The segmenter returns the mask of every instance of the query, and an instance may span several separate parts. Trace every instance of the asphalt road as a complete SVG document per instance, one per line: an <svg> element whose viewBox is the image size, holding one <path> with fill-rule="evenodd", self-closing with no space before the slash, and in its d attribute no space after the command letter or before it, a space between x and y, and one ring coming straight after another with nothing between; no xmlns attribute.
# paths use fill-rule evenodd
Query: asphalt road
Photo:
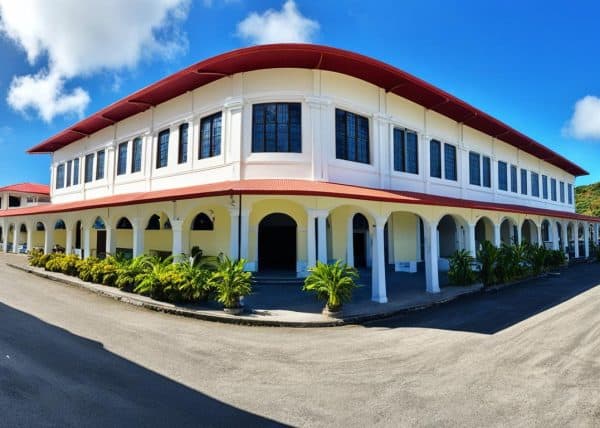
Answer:
<svg viewBox="0 0 600 428"><path fill-rule="evenodd" d="M541 280L464 298L435 308L363 326L317 329L292 329L233 326L172 316L137 308L81 290L28 275L5 266L0 255L0 426L263 426L283 424L310 426L591 426L600 426L600 286L600 264L578 266L557 278Z"/></svg>

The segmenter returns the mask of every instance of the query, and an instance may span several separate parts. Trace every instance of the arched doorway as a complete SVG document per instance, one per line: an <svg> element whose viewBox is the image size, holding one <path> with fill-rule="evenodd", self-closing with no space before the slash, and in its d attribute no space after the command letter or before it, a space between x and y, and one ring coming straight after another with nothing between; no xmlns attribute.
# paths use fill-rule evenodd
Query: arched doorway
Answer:
<svg viewBox="0 0 600 428"><path fill-rule="evenodd" d="M297 256L296 251L297 225L294 219L288 215L281 213L274 213L268 215L261 220L259 224L258 237L258 259L260 271L271 270L277 270L296 271L296 264Z"/></svg>
<svg viewBox="0 0 600 428"><path fill-rule="evenodd" d="M517 226L510 218L506 218L502 221L500 231L501 239L501 243L505 245L516 245L518 239L517 230Z"/></svg>
<svg viewBox="0 0 600 428"><path fill-rule="evenodd" d="M97 217L94 222L92 226L93 229L96 230L96 257L101 258L106 258L106 225L104 221L101 217Z"/></svg>
<svg viewBox="0 0 600 428"><path fill-rule="evenodd" d="M486 217L481 217L477 222L475 228L475 236L476 250L480 249L485 241L490 241L488 242L494 243L494 224L490 219Z"/></svg>
<svg viewBox="0 0 600 428"><path fill-rule="evenodd" d="M363 214L358 213L353 216L353 246L354 266L357 268L364 268L368 265L367 261L368 261L367 253L369 237L369 222Z"/></svg>
<svg viewBox="0 0 600 428"><path fill-rule="evenodd" d="M546 248L552 248L554 243L554 238L552 235L551 227L551 223L547 220L546 219L542 221L541 228L541 236L542 242L541 244Z"/></svg>
<svg viewBox="0 0 600 428"><path fill-rule="evenodd" d="M537 226L531 219L526 219L523 223L521 227L521 232L522 242L526 242L530 244L538 245L537 230Z"/></svg>

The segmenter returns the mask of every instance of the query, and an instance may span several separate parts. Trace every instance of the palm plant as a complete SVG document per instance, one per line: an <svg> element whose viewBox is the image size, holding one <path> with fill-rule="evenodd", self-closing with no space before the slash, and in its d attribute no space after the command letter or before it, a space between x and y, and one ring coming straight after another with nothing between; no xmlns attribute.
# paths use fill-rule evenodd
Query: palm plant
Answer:
<svg viewBox="0 0 600 428"><path fill-rule="evenodd" d="M175 279L169 274L173 269L173 257L170 256L162 260L157 256L145 257L141 263L142 271L136 277L137 284L134 290L134 292L152 297L158 299L165 299L173 286L172 281ZM167 286L170 289L166 290Z"/></svg>
<svg viewBox="0 0 600 428"><path fill-rule="evenodd" d="M473 258L468 251L463 249L464 250L457 250L449 259L450 267L448 273L448 278L452 284L461 285L469 285L476 281L476 275L472 268Z"/></svg>
<svg viewBox="0 0 600 428"><path fill-rule="evenodd" d="M225 257L220 260L216 270L212 275L208 283L213 287L217 295L217 301L223 304L225 308L230 309L240 308L240 298L248 295L252 291L251 286L251 280L252 274L243 270L246 263L244 259L236 261Z"/></svg>
<svg viewBox="0 0 600 428"><path fill-rule="evenodd" d="M484 286L489 286L495 283L497 279L497 268L499 264L499 251L491 242L486 240L482 243L481 247L477 252L477 258L481 265L480 272L480 278Z"/></svg>
<svg viewBox="0 0 600 428"><path fill-rule="evenodd" d="M309 275L305 280L303 290L316 293L318 299L326 301L327 308L332 312L336 312L340 310L343 304L351 300L352 292L356 287L355 281L358 279L358 273L356 269L339 260L332 264L326 264L319 262L314 266L309 269Z"/></svg>
<svg viewBox="0 0 600 428"><path fill-rule="evenodd" d="M210 269L211 265L200 263L196 264L193 262L183 262L176 265L176 269L180 272L184 279L184 280L179 289L182 299L188 301L203 301L207 299L211 291L211 285L210 280L214 269Z"/></svg>

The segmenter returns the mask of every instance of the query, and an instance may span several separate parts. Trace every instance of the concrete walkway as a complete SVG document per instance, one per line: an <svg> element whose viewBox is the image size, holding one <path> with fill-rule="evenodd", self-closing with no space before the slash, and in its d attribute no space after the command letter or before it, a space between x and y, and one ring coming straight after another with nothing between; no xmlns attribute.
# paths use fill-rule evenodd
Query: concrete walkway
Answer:
<svg viewBox="0 0 600 428"><path fill-rule="evenodd" d="M314 295L302 291L298 284L269 284L256 286L253 293L243 301L248 311L242 315L236 316L226 314L216 302L208 302L202 305L182 304L173 304L154 300L148 297L122 291L116 288L86 282L77 278L58 273L48 272L43 269L29 266L25 255L21 255L0 253L0 261L10 266L39 276L86 289L95 293L138 306L158 311L207 320L238 324L299 327L314 327L335 326L362 322L389 317L403 312L421 309L453 300L460 296L476 292L483 287L479 284L467 287L442 286L441 292L436 294L426 293L423 289L422 273L410 274L392 274L393 281L388 281L388 294L389 302L384 304L376 303L370 300L370 287L361 283L355 291L352 302L344 305L342 318L331 318L322 314L323 302L317 301Z"/></svg>

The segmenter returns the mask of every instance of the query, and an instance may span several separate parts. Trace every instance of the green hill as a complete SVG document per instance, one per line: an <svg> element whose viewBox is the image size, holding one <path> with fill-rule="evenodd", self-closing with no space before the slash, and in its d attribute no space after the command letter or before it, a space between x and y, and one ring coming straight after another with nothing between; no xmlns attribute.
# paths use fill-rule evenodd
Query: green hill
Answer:
<svg viewBox="0 0 600 428"><path fill-rule="evenodd" d="M600 216L600 182L592 184L579 186L575 188L576 206L576 212L582 214L596 216Z"/></svg>

